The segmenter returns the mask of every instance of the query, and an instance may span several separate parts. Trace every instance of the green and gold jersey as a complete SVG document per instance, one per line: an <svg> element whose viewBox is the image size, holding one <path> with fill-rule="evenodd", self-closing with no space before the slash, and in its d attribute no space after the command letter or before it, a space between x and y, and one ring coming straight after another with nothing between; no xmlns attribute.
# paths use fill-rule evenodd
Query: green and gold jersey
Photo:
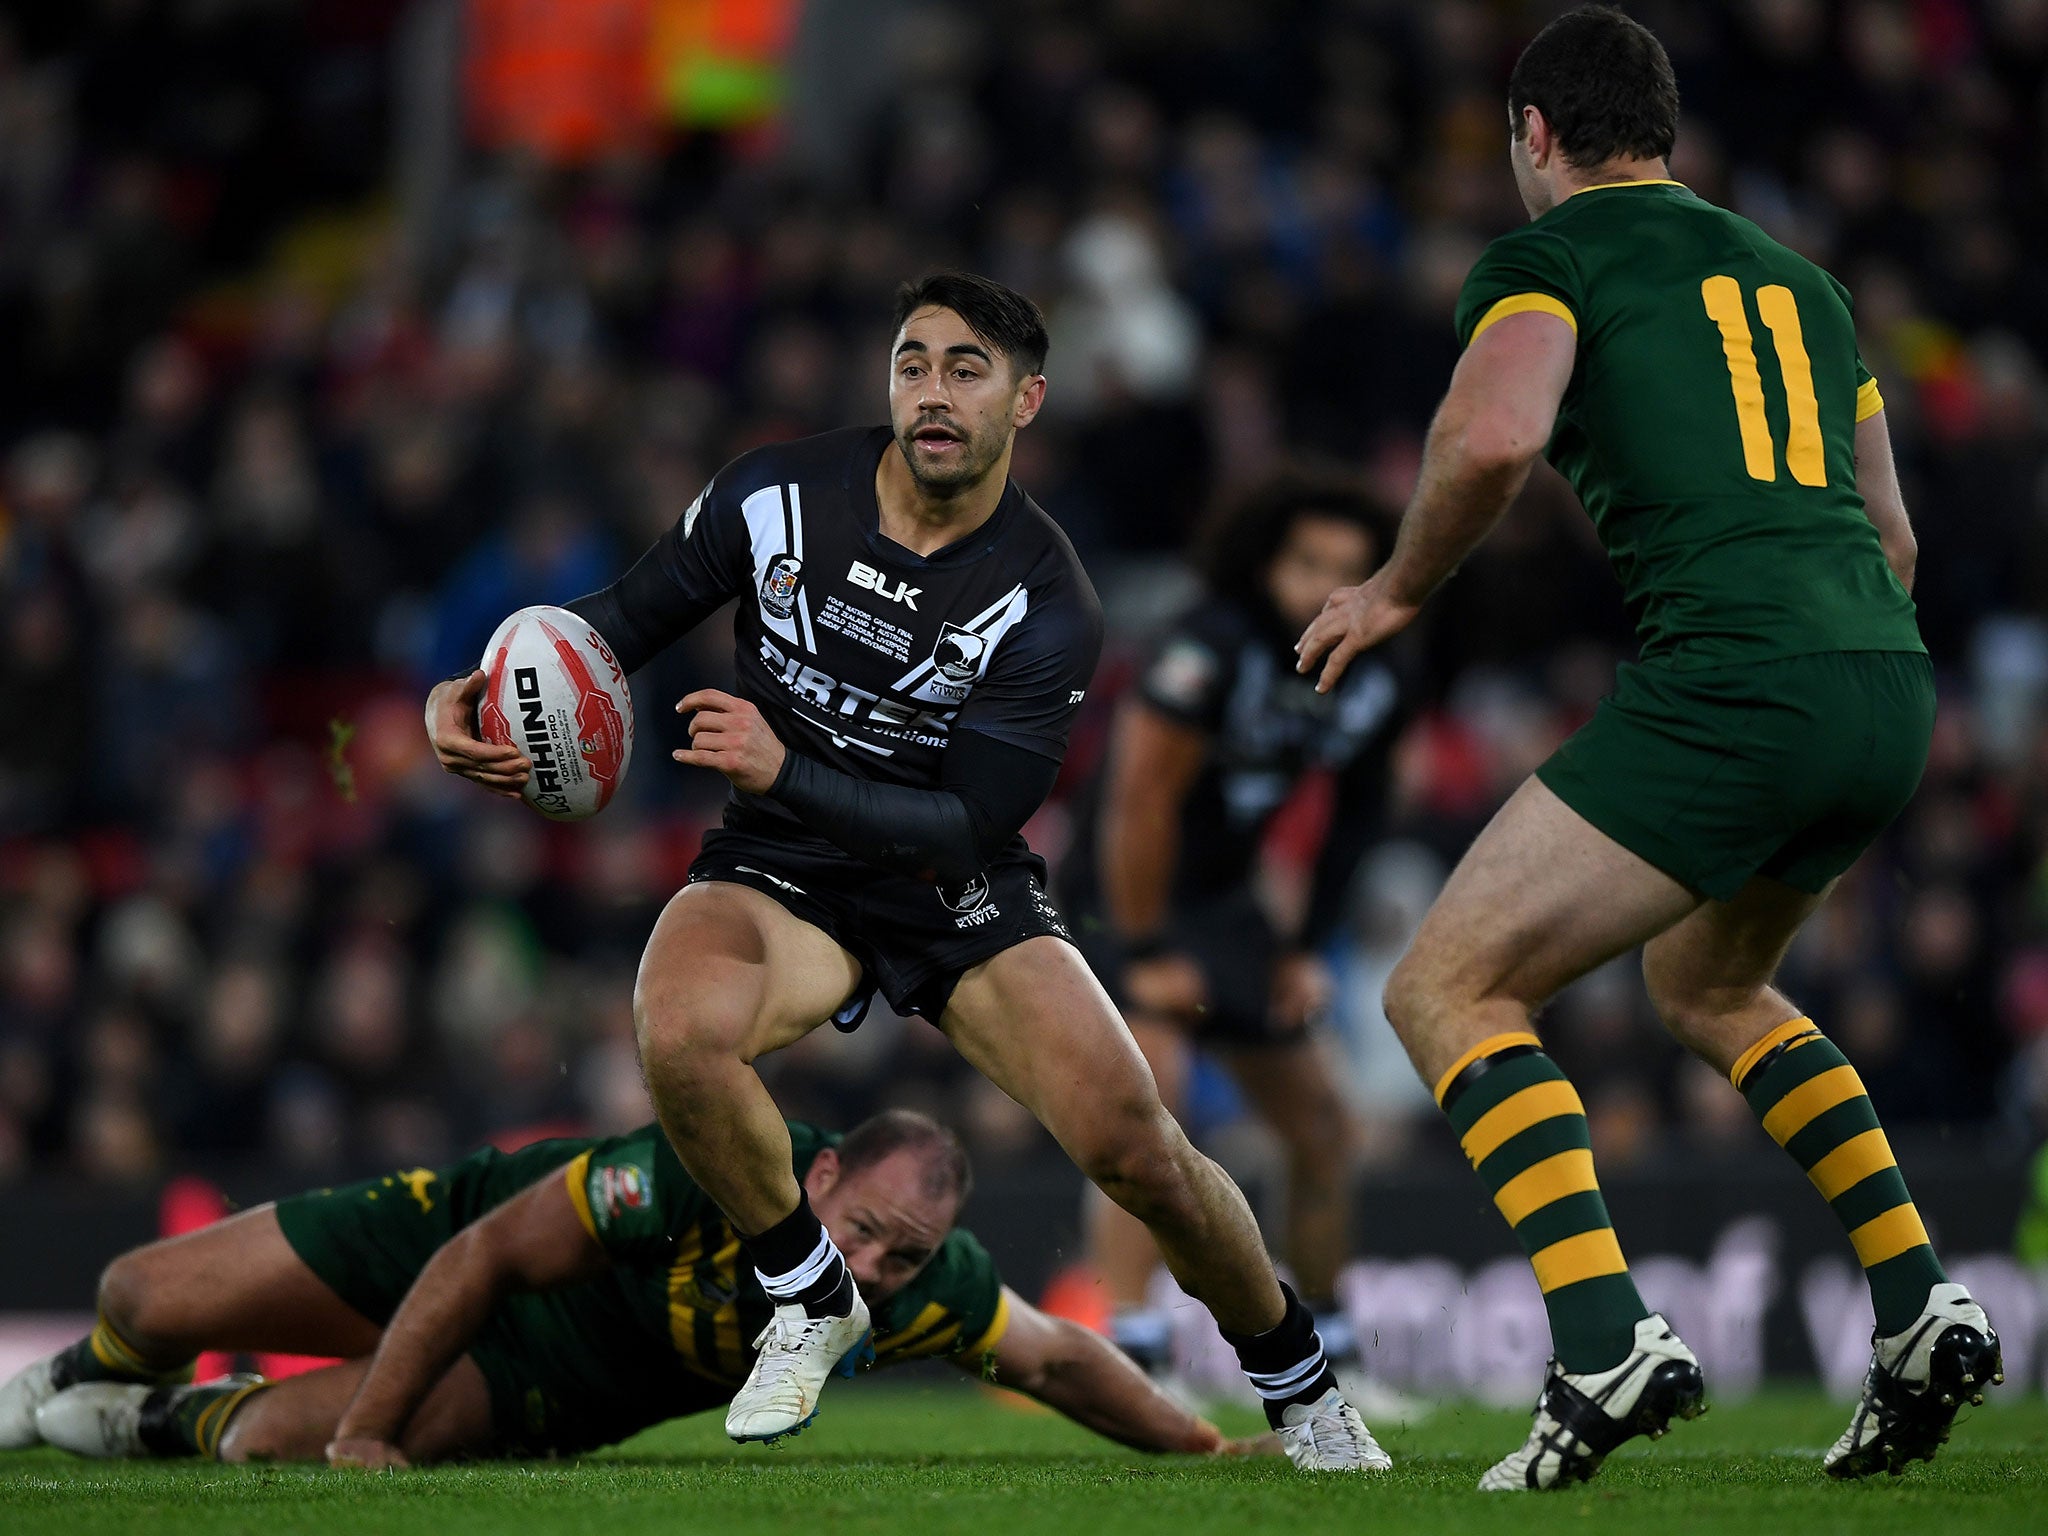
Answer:
<svg viewBox="0 0 2048 1536"><path fill-rule="evenodd" d="M1883 407L1877 386L1858 355L1847 291L1827 273L1773 241L1752 223L1704 201L1674 181L1589 187L1489 246L1466 280L1455 315L1463 344L1508 315L1537 310L1560 316L1577 332L1577 358L1545 456L1573 485L1596 527L1637 622L1642 660L1674 668L1698 668L1837 650L1922 651L1913 603L1888 566L1855 484L1854 426Z"/></svg>
<svg viewBox="0 0 2048 1536"><path fill-rule="evenodd" d="M666 1340L685 1370L729 1394L742 1383L753 1362L752 1342L768 1322L772 1308L724 1215L688 1176L657 1126L587 1145L562 1170L570 1196L586 1228L614 1260L614 1269L600 1280L645 1340ZM878 1367L934 1356L983 1356L995 1349L1009 1322L1002 1284L991 1257L972 1234L956 1227L912 1283L875 1309L873 1324ZM801 1180L820 1150L840 1137L800 1122L790 1122L795 1172Z"/></svg>

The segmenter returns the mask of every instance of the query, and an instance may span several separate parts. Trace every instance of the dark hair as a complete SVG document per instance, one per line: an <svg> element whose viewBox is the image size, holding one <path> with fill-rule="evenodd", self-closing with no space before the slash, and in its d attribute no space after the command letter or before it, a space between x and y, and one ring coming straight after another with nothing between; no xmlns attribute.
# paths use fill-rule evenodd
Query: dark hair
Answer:
<svg viewBox="0 0 2048 1536"><path fill-rule="evenodd" d="M1035 303L1026 296L992 280L962 271L939 271L902 285L897 291L894 327L899 332L909 316L926 307L944 308L958 314L975 336L1011 360L1020 379L1041 372L1050 343L1045 320Z"/></svg>
<svg viewBox="0 0 2048 1536"><path fill-rule="evenodd" d="M1674 144L1679 115L1678 88L1670 60L1653 32L1611 6L1587 6L1560 16L1539 32L1518 57L1509 82L1509 106L1516 138L1524 134L1524 107L1534 105L1550 124L1564 157L1574 166L1589 170L1617 157L1667 158Z"/></svg>
<svg viewBox="0 0 2048 1536"><path fill-rule="evenodd" d="M917 1111L898 1108L884 1111L857 1125L837 1146L842 1178L880 1163L901 1150L917 1153L923 1165L923 1186L926 1196L936 1199L952 1198L957 1207L964 1206L973 1188L972 1170L966 1152L952 1131L932 1118Z"/></svg>
<svg viewBox="0 0 2048 1536"><path fill-rule="evenodd" d="M1376 559L1385 560L1397 529L1397 517L1357 479L1326 473L1292 469L1258 484L1236 499L1221 504L1207 521L1197 540L1193 564L1209 592L1256 608L1267 603L1265 584L1268 568L1298 520L1309 515L1353 523L1374 539Z"/></svg>

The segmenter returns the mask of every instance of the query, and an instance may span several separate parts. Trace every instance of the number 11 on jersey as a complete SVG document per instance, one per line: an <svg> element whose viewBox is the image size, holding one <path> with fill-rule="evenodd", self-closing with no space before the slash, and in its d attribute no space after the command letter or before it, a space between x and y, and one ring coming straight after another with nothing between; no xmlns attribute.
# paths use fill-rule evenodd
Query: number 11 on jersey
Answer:
<svg viewBox="0 0 2048 1536"><path fill-rule="evenodd" d="M1787 287L1775 283L1756 290L1757 311L1771 333L1783 378L1789 429L1785 460L1795 482L1816 487L1826 485L1825 452L1819 424L1817 399L1795 299ZM1707 277L1700 286L1706 313L1719 326L1735 401L1746 469L1752 478L1767 482L1776 480L1776 450L1765 415L1762 383L1740 283L1726 274Z"/></svg>

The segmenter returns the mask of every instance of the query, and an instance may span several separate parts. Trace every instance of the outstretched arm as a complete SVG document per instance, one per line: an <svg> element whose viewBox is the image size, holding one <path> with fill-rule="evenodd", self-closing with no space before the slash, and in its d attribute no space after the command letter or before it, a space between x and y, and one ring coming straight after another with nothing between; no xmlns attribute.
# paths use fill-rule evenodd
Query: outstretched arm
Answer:
<svg viewBox="0 0 2048 1536"><path fill-rule="evenodd" d="M1385 565L1362 586L1337 590L1297 645L1298 671L1307 673L1323 662L1317 691L1329 692L1355 655L1385 641L1410 623L1424 602L1485 537L1519 493L1536 458L1549 439L1576 357L1576 334L1571 324L1550 312L1532 311L1508 316L1480 332L1464 353L1430 429L1417 488L1404 514L1394 552Z"/></svg>
<svg viewBox="0 0 2048 1536"><path fill-rule="evenodd" d="M1214 1425L1187 1410L1158 1388L1129 1358L1103 1337L1075 1323L1043 1313L1006 1288L1009 1322L995 1350L995 1383L1025 1393L1093 1431L1138 1450L1192 1454L1276 1454L1278 1445L1269 1435L1229 1441ZM961 1368L979 1371L980 1360L960 1359Z"/></svg>
<svg viewBox="0 0 2048 1536"><path fill-rule="evenodd" d="M562 1175L552 1174L456 1234L425 1266L388 1324L364 1378L337 1426L327 1459L336 1465L385 1466L405 1464L396 1448L415 1410L479 1331L496 1301L510 1291L551 1289L599 1274L609 1262L602 1248L581 1223Z"/></svg>

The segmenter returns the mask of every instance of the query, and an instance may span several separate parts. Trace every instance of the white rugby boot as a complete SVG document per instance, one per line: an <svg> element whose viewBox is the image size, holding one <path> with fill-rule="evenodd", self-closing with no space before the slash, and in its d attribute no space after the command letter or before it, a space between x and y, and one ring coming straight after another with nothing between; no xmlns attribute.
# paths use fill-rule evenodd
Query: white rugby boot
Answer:
<svg viewBox="0 0 2048 1536"><path fill-rule="evenodd" d="M42 1443L35 1421L36 1410L60 1390L54 1379L54 1368L61 1351L24 1367L0 1386L0 1450L29 1448Z"/></svg>
<svg viewBox="0 0 2048 1536"><path fill-rule="evenodd" d="M1477 1485L1483 1492L1555 1488L1589 1479L1613 1449L1639 1435L1661 1438L1673 1417L1690 1420L1705 1412L1703 1377L1696 1358L1658 1314L1637 1322L1632 1351L1619 1365L1600 1373L1567 1373L1552 1359L1535 1414L1533 1429L1523 1447L1488 1470Z"/></svg>
<svg viewBox="0 0 2048 1536"><path fill-rule="evenodd" d="M1313 1403L1291 1403L1282 1412L1282 1425L1276 1430L1286 1455L1297 1470L1316 1472L1332 1471L1375 1472L1391 1469L1391 1459L1377 1443L1358 1412L1334 1386Z"/></svg>
<svg viewBox="0 0 2048 1536"><path fill-rule="evenodd" d="M811 1317L799 1303L779 1305L754 1343L759 1352L749 1376L730 1403L726 1423L727 1434L735 1441L772 1443L807 1427L815 1419L823 1386L833 1371L848 1377L873 1359L870 1311L854 1287L854 1291L851 1311L844 1315Z"/></svg>
<svg viewBox="0 0 2048 1536"><path fill-rule="evenodd" d="M1985 1388L2004 1382L1999 1340L1985 1313L1961 1284L1945 1283L1932 1288L1924 1311L1909 1328L1888 1337L1873 1336L1873 1355L1859 1403L1847 1429L1823 1458L1823 1469L1834 1479L1856 1479L1884 1471L1897 1476L1914 1460L1932 1461L1939 1446L1947 1441L1961 1403L1983 1404Z"/></svg>
<svg viewBox="0 0 2048 1536"><path fill-rule="evenodd" d="M34 1419L42 1441L80 1456L101 1459L137 1458L152 1455L140 1436L144 1401L159 1388L149 1384L125 1382L93 1382L71 1387L56 1393L37 1408Z"/></svg>

